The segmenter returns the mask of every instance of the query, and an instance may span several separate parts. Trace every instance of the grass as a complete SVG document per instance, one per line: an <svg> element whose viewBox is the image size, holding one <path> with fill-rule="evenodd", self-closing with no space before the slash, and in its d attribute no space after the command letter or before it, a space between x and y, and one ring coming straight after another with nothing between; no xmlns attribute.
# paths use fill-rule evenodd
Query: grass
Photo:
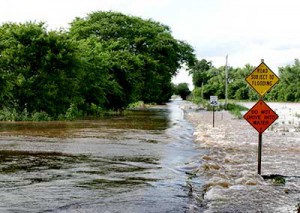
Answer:
<svg viewBox="0 0 300 213"><path fill-rule="evenodd" d="M243 111L247 111L248 109L248 108L238 104L234 103L228 103L226 108L225 104L219 104L219 106L214 107L215 112L216 111L227 110L232 114L239 119L242 119L243 115L242 114ZM205 109L209 111L212 111L213 109L213 105L212 107L208 101L203 102L202 100L202 104Z"/></svg>
<svg viewBox="0 0 300 213"><path fill-rule="evenodd" d="M247 111L248 109L248 108L238 104L233 103L229 103L227 106L227 110L232 114L238 118L241 119L243 117L242 112L243 111Z"/></svg>
<svg viewBox="0 0 300 213"><path fill-rule="evenodd" d="M53 119L48 115L48 114L44 112L40 112L28 113L26 107L22 112L18 112L15 108L10 109L8 108L4 108L0 110L0 121L49 121Z"/></svg>

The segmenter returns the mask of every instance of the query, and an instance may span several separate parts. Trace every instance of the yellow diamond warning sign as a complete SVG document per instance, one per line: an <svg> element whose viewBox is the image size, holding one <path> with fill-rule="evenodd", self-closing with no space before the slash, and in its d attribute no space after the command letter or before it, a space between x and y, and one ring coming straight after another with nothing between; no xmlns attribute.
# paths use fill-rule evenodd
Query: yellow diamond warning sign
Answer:
<svg viewBox="0 0 300 213"><path fill-rule="evenodd" d="M247 83L261 96L264 96L279 80L279 79L276 74L274 74L270 68L263 62L251 72L246 78Z"/></svg>

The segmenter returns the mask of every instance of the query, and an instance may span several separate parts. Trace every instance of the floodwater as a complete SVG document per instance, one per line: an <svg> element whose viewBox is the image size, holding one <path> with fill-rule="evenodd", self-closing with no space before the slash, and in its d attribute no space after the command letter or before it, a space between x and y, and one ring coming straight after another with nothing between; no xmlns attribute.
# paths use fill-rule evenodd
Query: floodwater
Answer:
<svg viewBox="0 0 300 213"><path fill-rule="evenodd" d="M133 111L125 115L95 120L89 120L70 122L8 122L0 123L0 212L143 212L201 212L198 197L194 194L201 194L201 180L193 171L200 166L203 153L193 141L193 126L185 120L180 105L183 101L175 101L165 106L149 109Z"/></svg>
<svg viewBox="0 0 300 213"><path fill-rule="evenodd" d="M197 172L198 176L203 178L204 201L207 207L204 213L260 213L300 213L300 127L300 103L266 103L279 115L279 119L274 122L263 134L262 139L262 154L261 175L257 175L258 141L258 133L245 119L237 119L227 112L221 111L215 113L215 127L212 126L212 112L202 111L187 113L187 119L195 124L195 142L201 144L201 149L208 151L202 156L203 161ZM255 103L245 103L250 109Z"/></svg>

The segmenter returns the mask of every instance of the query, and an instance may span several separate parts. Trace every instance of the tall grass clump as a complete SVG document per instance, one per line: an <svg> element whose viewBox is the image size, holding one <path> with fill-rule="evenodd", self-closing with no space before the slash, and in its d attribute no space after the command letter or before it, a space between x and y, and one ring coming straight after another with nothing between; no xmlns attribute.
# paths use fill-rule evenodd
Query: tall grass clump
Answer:
<svg viewBox="0 0 300 213"><path fill-rule="evenodd" d="M248 108L238 104L232 103L228 103L227 106L227 110L236 117L240 119L243 117L242 112L243 111L247 111L248 109Z"/></svg>
<svg viewBox="0 0 300 213"><path fill-rule="evenodd" d="M26 108L21 112L19 112L14 108L11 109L7 108L2 108L4 109L0 110L0 121L49 121L53 119L45 112L37 112L29 113Z"/></svg>

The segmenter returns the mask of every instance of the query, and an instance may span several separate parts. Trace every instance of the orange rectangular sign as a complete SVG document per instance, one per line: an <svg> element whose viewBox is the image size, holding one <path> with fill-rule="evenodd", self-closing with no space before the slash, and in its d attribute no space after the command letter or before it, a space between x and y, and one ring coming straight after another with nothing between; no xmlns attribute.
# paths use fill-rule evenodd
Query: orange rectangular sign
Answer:
<svg viewBox="0 0 300 213"><path fill-rule="evenodd" d="M278 116L263 100L259 100L243 117L260 133L263 133L277 118L278 120Z"/></svg>

